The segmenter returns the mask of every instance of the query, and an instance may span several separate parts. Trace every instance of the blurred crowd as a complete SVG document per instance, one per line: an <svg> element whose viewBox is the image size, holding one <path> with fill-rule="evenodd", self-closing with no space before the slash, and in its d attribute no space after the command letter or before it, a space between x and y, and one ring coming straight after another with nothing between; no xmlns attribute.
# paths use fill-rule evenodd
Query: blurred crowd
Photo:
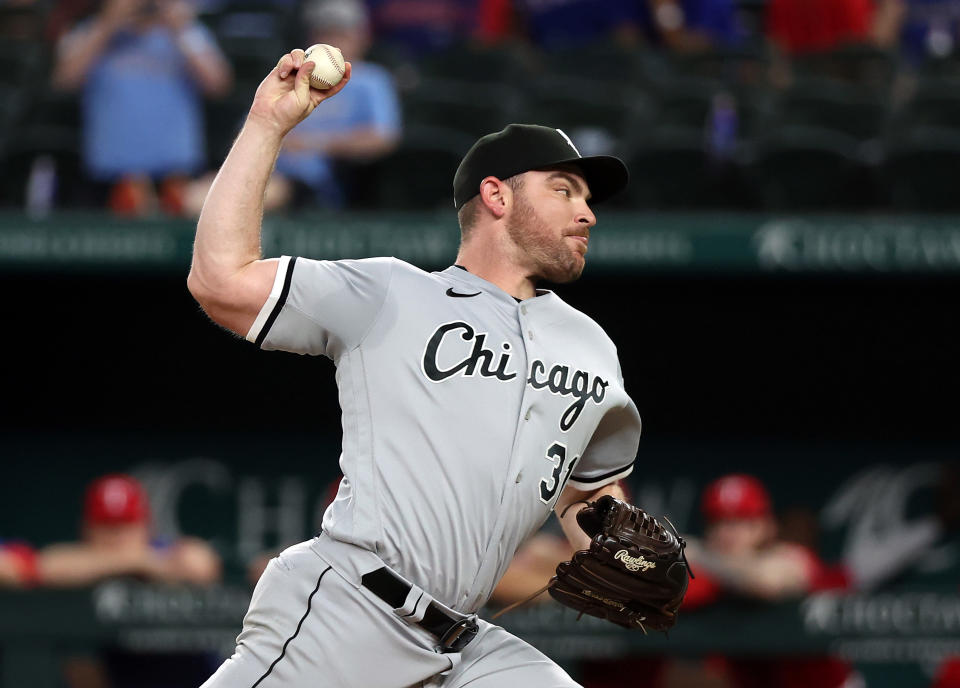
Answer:
<svg viewBox="0 0 960 688"><path fill-rule="evenodd" d="M720 603L741 604L727 613L748 615L758 605L796 599L818 592L875 592L892 583L938 543L954 537L960 523L957 467L944 465L931 512L883 532L883 536L862 538L834 561L826 561L819 552L819 517L808 505L776 510L767 487L757 477L739 472L722 475L705 486L698 501L702 531L684 534L687 556L694 573L680 615L686 619ZM0 539L0 588L24 589L84 587L117 577L161 584L212 585L225 579L222 557L207 541L191 536L164 537L156 534L147 490L134 476L110 473L94 480L85 488L77 540L36 547L22 541ZM835 657L797 654L727 657L714 653L696 659L653 654L581 663L581 680L585 688L622 687L624 676L642 676L648 688L863 688L866 684L851 663ZM200 683L219 661L210 653L190 653L174 659L107 648L97 654L67 657L62 671L69 688L119 688L144 685L145 667L155 660L158 685ZM560 562L572 557L572 549L553 518L522 546L491 598L492 610L515 604L552 603L543 588ZM960 659L947 658L938 669L932 688L960 687ZM243 576L251 588L280 548L259 553L243 563ZM339 479L324 490L327 506L336 497Z"/></svg>
<svg viewBox="0 0 960 688"><path fill-rule="evenodd" d="M564 128L584 152L616 152L630 162L635 181L619 203L625 208L960 208L947 174L960 157L960 60L960 0L2 0L0 9L0 205L42 216L54 209L103 208L124 216L196 216L215 171L240 127L256 86L286 50L319 42L337 45L354 65L353 83L342 94L313 113L288 138L268 190L267 209L428 208L448 206L453 169L473 139L513 121L533 121Z"/></svg>
<svg viewBox="0 0 960 688"><path fill-rule="evenodd" d="M753 475L733 473L719 477L704 488L699 501L704 528L700 536L685 535L687 556L693 575L680 614L687 619L722 601L740 603L737 613L729 609L731 628L738 613L747 614L742 630L749 626L749 614L757 605L801 598L817 592L873 592L889 584L917 561L919 555L945 536L950 538L958 526L955 484L941 495L936 515L916 521L900 530L862 544L836 561L826 562L818 552L818 517L809 507L799 506L777 512L765 485ZM783 655L725 657L713 652L702 658L670 658L655 654L620 659L584 662L582 682L585 688L613 688L623 685L624 676L641 676L647 688L867 688L863 678L849 662L833 656L799 654L787 647ZM526 600L536 603L550 603L552 599L541 591L559 562L568 560L574 552L557 528L550 524L524 544L492 595L494 604L503 606ZM957 688L960 684L960 658L947 657L938 668L932 688Z"/></svg>

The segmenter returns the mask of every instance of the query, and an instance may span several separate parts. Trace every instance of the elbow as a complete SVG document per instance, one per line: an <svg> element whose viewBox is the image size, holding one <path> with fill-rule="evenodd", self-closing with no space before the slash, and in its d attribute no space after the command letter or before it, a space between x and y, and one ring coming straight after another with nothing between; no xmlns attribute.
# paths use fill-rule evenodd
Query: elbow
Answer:
<svg viewBox="0 0 960 688"><path fill-rule="evenodd" d="M205 292L203 283L196 270L192 268L187 277L187 289L196 301L202 305L203 299Z"/></svg>
<svg viewBox="0 0 960 688"><path fill-rule="evenodd" d="M215 292L197 269L193 267L187 277L187 289L191 295L204 311L210 314L211 308L216 303Z"/></svg>

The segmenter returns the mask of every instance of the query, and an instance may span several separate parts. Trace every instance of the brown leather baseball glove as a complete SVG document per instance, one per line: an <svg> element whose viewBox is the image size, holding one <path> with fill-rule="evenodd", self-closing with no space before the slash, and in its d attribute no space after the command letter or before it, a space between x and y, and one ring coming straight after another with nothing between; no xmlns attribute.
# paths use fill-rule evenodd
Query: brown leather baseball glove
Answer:
<svg viewBox="0 0 960 688"><path fill-rule="evenodd" d="M570 561L560 563L548 589L551 596L564 605L625 627L666 631L677 622L677 612L686 592L690 572L684 553L685 542L675 531L667 530L655 519L641 509L606 494L590 503L577 514L578 525L592 538L589 549L576 552Z"/></svg>

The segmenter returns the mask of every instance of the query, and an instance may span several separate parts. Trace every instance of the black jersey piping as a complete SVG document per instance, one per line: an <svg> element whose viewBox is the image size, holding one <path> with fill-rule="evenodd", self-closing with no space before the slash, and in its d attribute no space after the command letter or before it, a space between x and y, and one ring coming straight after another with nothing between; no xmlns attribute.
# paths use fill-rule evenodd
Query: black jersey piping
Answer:
<svg viewBox="0 0 960 688"><path fill-rule="evenodd" d="M282 289L277 301L266 322L255 340L255 344L259 347L261 347L268 333L283 307L288 296L290 288L296 257L291 257L288 264Z"/></svg>
<svg viewBox="0 0 960 688"><path fill-rule="evenodd" d="M633 466L634 462L632 460L631 462L621 467L596 477L588 478L582 478L575 475L571 476L570 480L580 483L590 484L602 481L612 477L628 469Z"/></svg>
<svg viewBox="0 0 960 688"><path fill-rule="evenodd" d="M315 588L308 598L306 611L301 618L294 633L284 643L281 653L273 662L267 670L250 688L256 688L272 672L275 667L284 657L288 646L293 639L298 635L305 620L310 612L312 604L312 599L319 589L322 580L325 575L332 567L328 566L320 575Z"/></svg>

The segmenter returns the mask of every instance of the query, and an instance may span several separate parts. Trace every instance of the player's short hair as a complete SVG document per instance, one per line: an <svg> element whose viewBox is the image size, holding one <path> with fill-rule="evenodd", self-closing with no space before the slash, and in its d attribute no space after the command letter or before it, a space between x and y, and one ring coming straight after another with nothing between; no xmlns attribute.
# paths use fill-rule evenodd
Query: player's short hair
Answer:
<svg viewBox="0 0 960 688"><path fill-rule="evenodd" d="M458 212L458 221L461 231L461 236L462 242L466 240L479 219L482 201L479 193L463 205ZM523 188L523 172L503 180L505 184L510 187L513 192L516 193Z"/></svg>

